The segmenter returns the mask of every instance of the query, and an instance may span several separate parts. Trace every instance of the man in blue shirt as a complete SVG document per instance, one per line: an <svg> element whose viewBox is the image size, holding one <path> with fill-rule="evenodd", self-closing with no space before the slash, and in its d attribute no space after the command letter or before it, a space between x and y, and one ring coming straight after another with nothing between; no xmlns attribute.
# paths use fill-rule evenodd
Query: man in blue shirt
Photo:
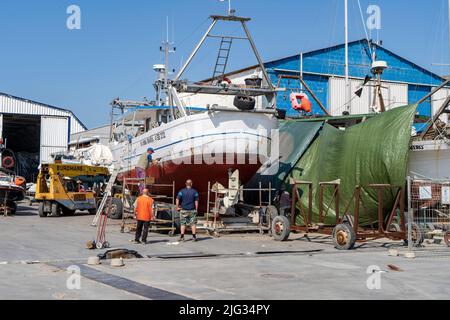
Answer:
<svg viewBox="0 0 450 320"><path fill-rule="evenodd" d="M135 169L136 173L136 178L140 179L139 184L139 190L142 195L142 193L145 187L145 182L142 182L145 180L146 176L146 169L154 163L153 159L153 155L155 152L153 148L149 147L146 154L143 154L139 159Z"/></svg>
<svg viewBox="0 0 450 320"><path fill-rule="evenodd" d="M196 232L197 216L199 201L199 195L197 191L193 187L193 180L186 180L186 188L180 191L177 196L176 203L177 211L180 211L181 235L180 241L185 241L184 237L187 226L191 227L193 236L193 241L196 242L197 241Z"/></svg>

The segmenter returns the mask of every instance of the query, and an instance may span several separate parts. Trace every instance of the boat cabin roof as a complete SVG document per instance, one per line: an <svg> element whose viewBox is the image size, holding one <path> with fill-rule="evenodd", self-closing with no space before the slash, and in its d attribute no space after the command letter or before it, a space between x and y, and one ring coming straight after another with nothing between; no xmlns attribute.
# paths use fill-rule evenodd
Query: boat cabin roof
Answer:
<svg viewBox="0 0 450 320"><path fill-rule="evenodd" d="M149 118L153 115L155 111L165 111L170 110L177 107L167 106L139 106L128 110L120 119L120 121L124 120L125 121L143 121ZM201 107L185 107L187 112L196 113L207 111L207 108Z"/></svg>

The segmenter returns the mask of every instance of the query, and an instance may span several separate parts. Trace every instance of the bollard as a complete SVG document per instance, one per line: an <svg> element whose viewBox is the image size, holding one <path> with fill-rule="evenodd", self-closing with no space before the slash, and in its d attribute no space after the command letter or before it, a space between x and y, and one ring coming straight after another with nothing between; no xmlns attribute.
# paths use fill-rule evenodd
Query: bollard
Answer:
<svg viewBox="0 0 450 320"><path fill-rule="evenodd" d="M123 267L125 265L123 259L124 258L120 258L118 259L112 259L111 262L111 266L114 267Z"/></svg>
<svg viewBox="0 0 450 320"><path fill-rule="evenodd" d="M399 255L399 251L395 249L391 249L388 251L388 255L394 257L398 257Z"/></svg>
<svg viewBox="0 0 450 320"><path fill-rule="evenodd" d="M89 265L98 265L102 264L100 262L100 258L98 257L89 257L87 263Z"/></svg>

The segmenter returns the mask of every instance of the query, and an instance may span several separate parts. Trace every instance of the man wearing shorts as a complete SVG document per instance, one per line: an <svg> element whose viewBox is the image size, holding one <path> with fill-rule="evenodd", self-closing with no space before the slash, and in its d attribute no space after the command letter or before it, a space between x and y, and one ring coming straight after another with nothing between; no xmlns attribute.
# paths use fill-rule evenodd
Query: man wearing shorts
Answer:
<svg viewBox="0 0 450 320"><path fill-rule="evenodd" d="M187 227L191 227L193 236L193 241L196 242L197 240L196 232L197 216L199 201L199 195L197 191L193 188L193 184L192 180L186 180L186 188L180 191L177 196L176 203L177 210L180 211L181 235L180 241L184 241L185 232Z"/></svg>

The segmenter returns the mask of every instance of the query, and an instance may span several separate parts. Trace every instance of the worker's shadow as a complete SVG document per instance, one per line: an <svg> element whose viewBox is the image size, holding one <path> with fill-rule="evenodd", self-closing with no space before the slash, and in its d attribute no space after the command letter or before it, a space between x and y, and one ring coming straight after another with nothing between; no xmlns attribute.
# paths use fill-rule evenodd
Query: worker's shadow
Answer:
<svg viewBox="0 0 450 320"><path fill-rule="evenodd" d="M163 243L167 243L171 241L166 239L164 240L151 240L147 241L147 244L154 244Z"/></svg>
<svg viewBox="0 0 450 320"><path fill-rule="evenodd" d="M215 238L211 237L197 237L197 242L208 241L208 240L212 240ZM188 238L184 241L187 242L193 242L193 239L192 238Z"/></svg>

